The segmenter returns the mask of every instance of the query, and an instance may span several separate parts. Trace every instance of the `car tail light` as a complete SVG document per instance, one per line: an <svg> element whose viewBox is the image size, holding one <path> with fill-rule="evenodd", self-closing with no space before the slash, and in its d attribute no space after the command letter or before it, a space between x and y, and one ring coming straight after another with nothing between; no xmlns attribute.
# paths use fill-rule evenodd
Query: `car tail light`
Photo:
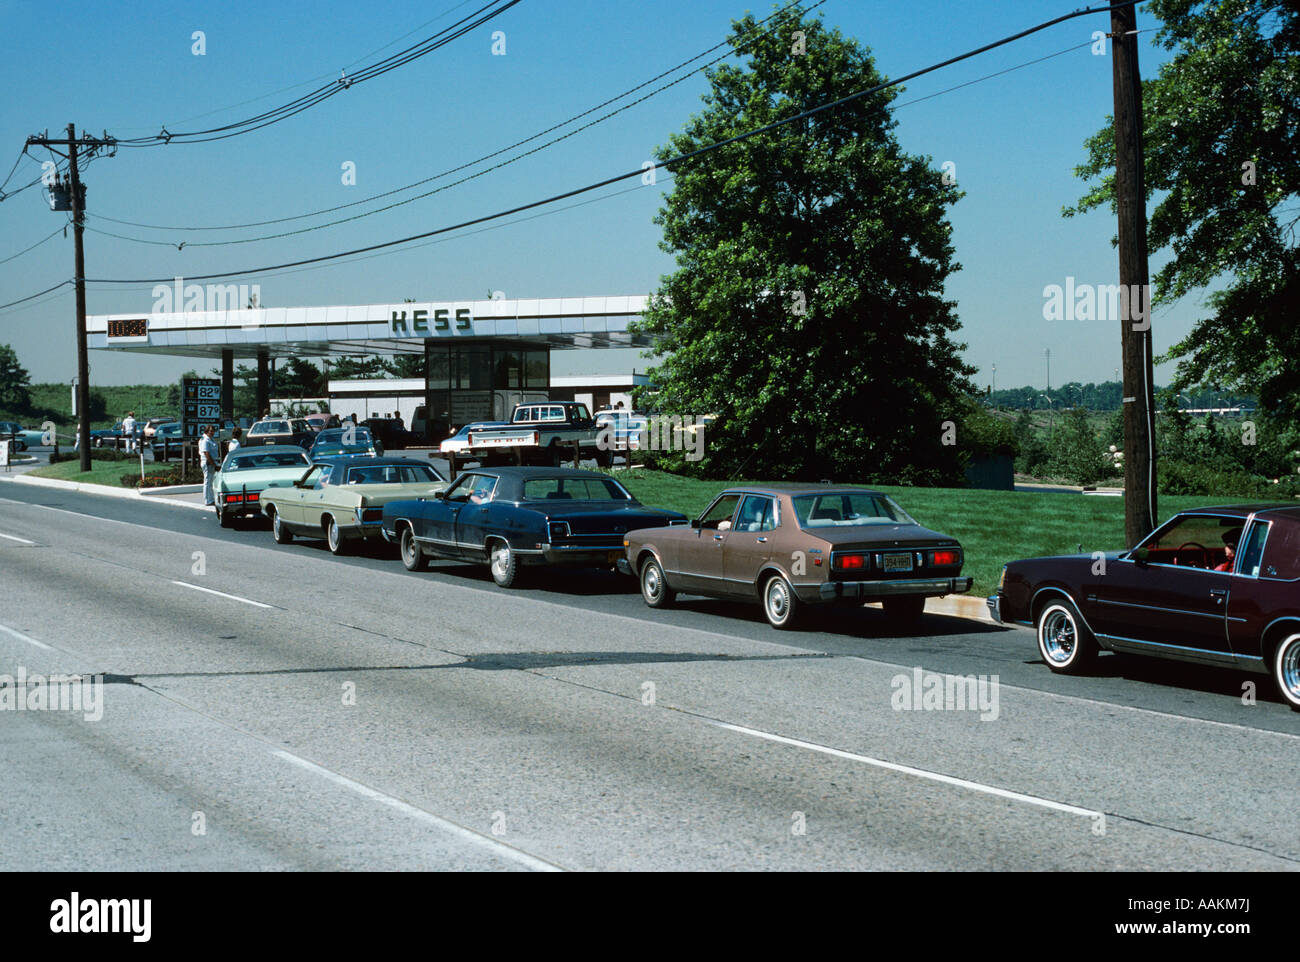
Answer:
<svg viewBox="0 0 1300 962"><path fill-rule="evenodd" d="M245 495L245 500L251 502L260 500L260 493L255 492L250 494Z"/></svg>
<svg viewBox="0 0 1300 962"><path fill-rule="evenodd" d="M568 522L550 522L548 525L548 532L552 541L571 537L571 530Z"/></svg>
<svg viewBox="0 0 1300 962"><path fill-rule="evenodd" d="M954 549L943 549L932 552L931 563L935 566L952 566L960 563L960 552Z"/></svg>
<svg viewBox="0 0 1300 962"><path fill-rule="evenodd" d="M868 560L866 555L860 554L841 554L834 557L833 568L840 570L861 570L868 567Z"/></svg>
<svg viewBox="0 0 1300 962"><path fill-rule="evenodd" d="M224 498L225 503L234 503L242 501L243 497L238 494L227 494Z"/></svg>
<svg viewBox="0 0 1300 962"><path fill-rule="evenodd" d="M374 508L372 509L364 509L361 513L361 520L366 523L379 522L382 518L382 508Z"/></svg>

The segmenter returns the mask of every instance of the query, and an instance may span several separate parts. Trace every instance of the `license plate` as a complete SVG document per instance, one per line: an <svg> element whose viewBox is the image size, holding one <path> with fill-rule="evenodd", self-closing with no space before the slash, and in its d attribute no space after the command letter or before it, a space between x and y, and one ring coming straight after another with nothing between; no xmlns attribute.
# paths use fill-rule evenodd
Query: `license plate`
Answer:
<svg viewBox="0 0 1300 962"><path fill-rule="evenodd" d="M913 570L913 558L911 553L899 553L895 554L884 554L883 559L884 564L883 566L885 571L909 571Z"/></svg>

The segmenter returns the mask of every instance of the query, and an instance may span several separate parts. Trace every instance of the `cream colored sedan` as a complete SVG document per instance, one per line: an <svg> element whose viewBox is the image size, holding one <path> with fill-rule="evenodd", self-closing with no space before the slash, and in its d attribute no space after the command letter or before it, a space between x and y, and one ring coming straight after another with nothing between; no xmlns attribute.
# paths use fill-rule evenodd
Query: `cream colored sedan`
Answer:
<svg viewBox="0 0 1300 962"><path fill-rule="evenodd" d="M389 501L432 497L447 486L447 481L430 464L415 459L371 457L336 457L316 461L307 472L290 486L267 488L262 495L262 511L271 520L274 539L282 545L291 542L295 535L325 539L332 553L344 554L354 540L382 536L382 506Z"/></svg>

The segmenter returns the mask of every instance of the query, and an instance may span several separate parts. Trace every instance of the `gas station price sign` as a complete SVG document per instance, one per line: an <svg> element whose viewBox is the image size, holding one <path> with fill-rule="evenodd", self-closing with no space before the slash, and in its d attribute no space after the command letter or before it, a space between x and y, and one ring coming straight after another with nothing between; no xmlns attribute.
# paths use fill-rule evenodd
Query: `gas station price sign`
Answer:
<svg viewBox="0 0 1300 962"><path fill-rule="evenodd" d="M184 377L182 381L182 435L186 438L197 438L205 425L213 423L219 430L221 423L222 399L222 388L220 379L210 378Z"/></svg>

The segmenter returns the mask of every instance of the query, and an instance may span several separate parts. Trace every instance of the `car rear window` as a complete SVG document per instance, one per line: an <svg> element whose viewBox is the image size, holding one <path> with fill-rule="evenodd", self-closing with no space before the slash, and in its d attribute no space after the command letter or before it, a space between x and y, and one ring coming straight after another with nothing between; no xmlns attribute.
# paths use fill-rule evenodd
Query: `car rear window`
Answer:
<svg viewBox="0 0 1300 962"><path fill-rule="evenodd" d="M528 501L580 500L593 501L618 501L630 499L630 494L612 479L596 478L537 478L525 481L523 488L523 500Z"/></svg>
<svg viewBox="0 0 1300 962"><path fill-rule="evenodd" d="M268 454L250 453L246 455L240 455L230 460L226 469L231 470L259 469L285 467L305 467L309 465L309 459L304 455L298 455L291 452L275 452Z"/></svg>
<svg viewBox="0 0 1300 962"><path fill-rule="evenodd" d="M824 494L801 495L793 498L795 514L800 526L805 529L890 524L912 524L916 522L892 500L882 495L853 492L831 492Z"/></svg>

